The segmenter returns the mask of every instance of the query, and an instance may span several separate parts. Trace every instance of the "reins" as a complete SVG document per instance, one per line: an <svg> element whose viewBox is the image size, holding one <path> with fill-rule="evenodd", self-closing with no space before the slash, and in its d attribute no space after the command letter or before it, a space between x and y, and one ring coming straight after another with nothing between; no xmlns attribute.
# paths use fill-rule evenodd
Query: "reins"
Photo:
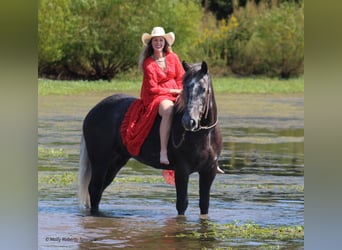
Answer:
<svg viewBox="0 0 342 250"><path fill-rule="evenodd" d="M183 131L182 136L179 143L177 145L175 142L174 134L174 130L172 130L172 141L173 147L177 149L183 144L185 138L185 134L186 132L184 129L184 133Z"/></svg>
<svg viewBox="0 0 342 250"><path fill-rule="evenodd" d="M185 139L185 135L187 131L185 129L183 132L180 140L178 144L176 144L175 140L175 136L174 129L172 129L172 143L174 148L178 149L183 143ZM197 132L201 130L208 130L214 128L218 123L218 118L215 123L209 126L201 126L197 129L193 131L190 132Z"/></svg>

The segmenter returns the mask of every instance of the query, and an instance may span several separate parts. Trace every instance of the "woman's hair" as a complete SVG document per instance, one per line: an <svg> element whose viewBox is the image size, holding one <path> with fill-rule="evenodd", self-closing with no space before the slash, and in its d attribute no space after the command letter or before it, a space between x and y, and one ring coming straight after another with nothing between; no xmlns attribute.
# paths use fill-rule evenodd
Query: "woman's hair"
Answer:
<svg viewBox="0 0 342 250"><path fill-rule="evenodd" d="M152 55L154 51L152 45L152 39L150 39L150 40L147 45L148 46L145 46L140 54L138 64L138 68L141 70L143 70L143 63L146 58ZM165 45L163 49L164 52L170 52L172 51L171 47L167 42L165 38L164 37L165 43Z"/></svg>

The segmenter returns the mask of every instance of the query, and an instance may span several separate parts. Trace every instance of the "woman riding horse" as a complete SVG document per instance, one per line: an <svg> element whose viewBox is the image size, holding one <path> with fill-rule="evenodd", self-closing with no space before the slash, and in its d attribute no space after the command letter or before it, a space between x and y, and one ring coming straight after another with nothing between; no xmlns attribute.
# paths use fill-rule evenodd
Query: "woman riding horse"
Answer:
<svg viewBox="0 0 342 250"><path fill-rule="evenodd" d="M190 65L183 62L185 73L184 77L177 55L170 51L164 51L166 44L174 44L174 33L166 34L161 27L153 28L152 35L143 35L143 41L148 41L146 51L150 55L143 60L144 78L140 99L122 94L117 94L107 97L90 110L84 119L81 146L79 176L79 197L82 204L91 209L92 214L98 213L99 205L103 192L112 181L120 170L127 162L132 157L145 164L162 170L173 170L177 196L176 207L179 215L183 215L188 205L188 184L190 173L199 172L200 209L202 214L208 214L210 190L211 185L218 171L218 159L220 155L222 146L222 138L218 124L217 109L211 80L206 62ZM156 55L165 55L159 64L154 57L155 50L152 45L152 39L156 39L155 43L156 51ZM166 112L168 116L166 123L173 117L171 124L163 125ZM164 154L164 148L166 143L167 153ZM162 105L163 101L167 101L166 106ZM167 142L169 137L172 138L172 142Z"/></svg>
<svg viewBox="0 0 342 250"><path fill-rule="evenodd" d="M162 27L154 27L151 34L145 33L141 37L144 47L139 59L139 68L143 70L143 81L141 89L140 98L131 105L125 117L122 128L123 140L129 152L133 155L139 155L140 148L150 131L158 113L161 117L161 121L159 130L160 134L160 164L170 165L167 153L167 147L169 139L171 123L173 114L174 102L180 93L183 87L182 80L184 74L184 70L176 53L172 52L171 47L175 40L175 36L173 32L166 33ZM224 172L217 166L218 173Z"/></svg>
<svg viewBox="0 0 342 250"><path fill-rule="evenodd" d="M182 78L184 74L184 70L177 55L171 51L171 47L175 40L175 36L173 32L166 33L162 27L154 27L151 34L145 33L142 36L142 41L145 46L140 56L139 62L139 66L143 71L143 81L141 89L140 98L132 104L127 113L126 117L131 117L127 129L122 131L125 144L129 152L133 155L138 155L141 146L148 135L158 113L161 117L160 130L160 163L168 165L167 147L172 119L174 102L182 89Z"/></svg>

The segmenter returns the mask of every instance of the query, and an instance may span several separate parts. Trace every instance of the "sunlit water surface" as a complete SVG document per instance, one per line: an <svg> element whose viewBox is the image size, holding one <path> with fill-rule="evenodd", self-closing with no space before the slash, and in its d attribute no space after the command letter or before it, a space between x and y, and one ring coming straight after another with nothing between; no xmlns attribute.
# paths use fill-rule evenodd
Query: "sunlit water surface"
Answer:
<svg viewBox="0 0 342 250"><path fill-rule="evenodd" d="M160 177L161 171L140 164L131 159L118 175L116 180L104 191L100 206L103 216L99 217L90 216L78 206L76 182L69 185L52 185L39 183L38 217L39 229L38 240L40 249L111 249L115 248L136 249L211 249L232 247L236 249L265 248L303 249L303 241L279 242L271 242L255 239L219 239L215 238L197 239L182 238L176 236L193 232L211 232L215 229L208 222L221 224L237 222L242 223L252 222L266 227L273 226L289 226L304 225L304 99L302 95L216 95L219 112L219 121L224 141L220 164L225 173L217 176L212 187L209 215L208 220L200 218L198 203L198 174L191 175L189 187L189 206L184 217L178 217L175 206L175 188L162 182L151 183L124 181L129 178L142 177ZM39 176L77 172L82 121L88 110L109 93L92 95L62 96L49 96L39 97L38 146L42 148L62 149L66 156L54 158L46 157L39 158Z"/></svg>

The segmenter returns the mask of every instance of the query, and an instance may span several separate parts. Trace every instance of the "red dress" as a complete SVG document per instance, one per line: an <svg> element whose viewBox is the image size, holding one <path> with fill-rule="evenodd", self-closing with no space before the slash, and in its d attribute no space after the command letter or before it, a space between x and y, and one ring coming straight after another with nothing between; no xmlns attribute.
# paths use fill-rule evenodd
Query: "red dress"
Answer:
<svg viewBox="0 0 342 250"><path fill-rule="evenodd" d="M153 125L158 112L160 103L165 99L175 101L176 97L168 92L171 89L182 89L182 79L184 74L184 70L177 55L171 51L165 54L166 62L166 70L162 70L152 57L147 57L143 63L143 81L141 89L140 98L133 102L126 113L120 128L123 142L131 155L135 156L139 154L141 146L148 135Z"/></svg>

